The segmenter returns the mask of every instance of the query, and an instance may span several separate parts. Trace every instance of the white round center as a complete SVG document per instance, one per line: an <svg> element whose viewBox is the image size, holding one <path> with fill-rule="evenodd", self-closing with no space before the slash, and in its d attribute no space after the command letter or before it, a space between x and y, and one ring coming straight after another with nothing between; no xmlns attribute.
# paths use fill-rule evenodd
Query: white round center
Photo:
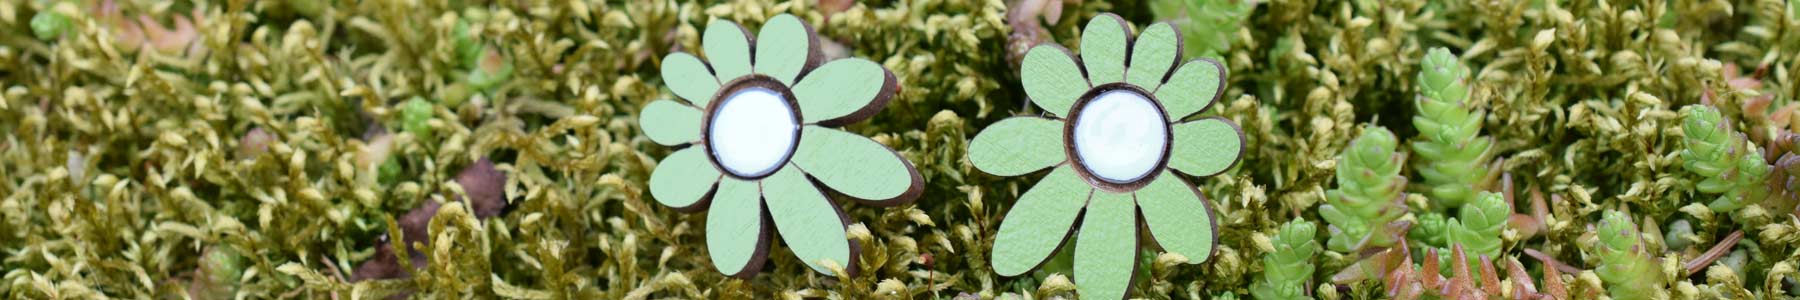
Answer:
<svg viewBox="0 0 1800 300"><path fill-rule="evenodd" d="M1151 100L1134 91L1116 90L1102 93L1085 105L1074 121L1073 142L1081 163L1091 174L1103 180L1114 183L1129 183L1143 178L1153 171L1163 157L1169 139L1165 117Z"/></svg>
<svg viewBox="0 0 1800 300"><path fill-rule="evenodd" d="M781 95L769 89L749 86L723 99L708 128L708 144L716 161L729 172L740 177L759 177L774 172L788 159L797 138L798 123L794 116L793 109Z"/></svg>

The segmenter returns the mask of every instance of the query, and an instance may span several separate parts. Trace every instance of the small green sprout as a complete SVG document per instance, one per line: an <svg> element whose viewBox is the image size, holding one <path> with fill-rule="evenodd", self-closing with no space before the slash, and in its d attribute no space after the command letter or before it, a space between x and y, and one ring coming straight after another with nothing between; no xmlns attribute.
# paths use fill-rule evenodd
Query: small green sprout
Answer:
<svg viewBox="0 0 1800 300"><path fill-rule="evenodd" d="M229 246L218 245L207 248L202 254L193 281L188 288L189 295L195 299L233 299L247 265L245 260L240 253Z"/></svg>
<svg viewBox="0 0 1800 300"><path fill-rule="evenodd" d="M468 68L464 81L468 86L480 91L490 91L510 78L513 71L513 66L510 58L503 49L489 43L480 37L471 26L478 26L471 21L479 21L486 18L482 13L466 13L464 19L460 19L452 26L451 39L457 65ZM462 99L457 99L458 104Z"/></svg>
<svg viewBox="0 0 1800 300"><path fill-rule="evenodd" d="M1283 224L1272 243L1275 248L1273 252L1266 253L1263 259L1264 271L1261 280L1254 283L1251 289L1252 295L1257 299L1312 299L1306 293L1307 283L1312 277L1315 267L1311 260L1319 250L1319 246L1314 239L1317 227L1312 223L1299 218Z"/></svg>
<svg viewBox="0 0 1800 300"><path fill-rule="evenodd" d="M388 159L378 166L377 175L378 173L378 181L381 186L393 186L393 184L397 183L401 175L402 168L397 157L390 156Z"/></svg>
<svg viewBox="0 0 1800 300"><path fill-rule="evenodd" d="M1397 137L1385 128L1373 127L1363 132L1338 159L1337 180L1338 188L1327 192L1326 204L1320 207L1319 213L1330 225L1331 237L1327 245L1331 250L1346 253L1372 247L1388 247L1398 242L1400 236L1388 225L1406 213L1407 208L1404 202L1404 190L1407 179L1399 174L1406 156L1396 152Z"/></svg>
<svg viewBox="0 0 1800 300"><path fill-rule="evenodd" d="M1419 132L1412 148L1422 159L1424 165L1419 170L1435 211L1441 211L1461 205L1472 198L1487 173L1486 166L1492 142L1490 138L1478 135L1486 112L1472 108L1469 102L1468 68L1460 63L1455 55L1443 48L1434 48L1425 56L1417 81L1420 92L1415 102L1416 114L1411 121Z"/></svg>
<svg viewBox="0 0 1800 300"><path fill-rule="evenodd" d="M1800 1L1784 1L1787 2L1787 11L1792 19L1796 20L1800 20L1800 5L1797 5ZM1800 290L1800 286L1797 286L1797 290Z"/></svg>
<svg viewBox="0 0 1800 300"><path fill-rule="evenodd" d="M483 47L477 56L479 58L472 65L466 81L470 86L478 90L489 91L497 87L509 79L513 71L513 66L509 57L500 49L490 45Z"/></svg>
<svg viewBox="0 0 1800 300"><path fill-rule="evenodd" d="M426 141L432 140L432 129L428 123L433 118L434 111L433 104L421 97L413 97L402 105L401 109L402 127L403 131L413 134L417 140Z"/></svg>
<svg viewBox="0 0 1800 300"><path fill-rule="evenodd" d="M1680 153L1685 169L1704 178L1695 184L1695 189L1708 194L1719 194L1718 198L1708 203L1708 208L1715 212L1729 213L1762 200L1768 195L1768 189L1763 184L1771 168L1764 163L1760 147L1748 144L1742 134L1731 128L1730 122L1724 119L1717 109L1703 105L1690 105L1681 109L1684 148Z"/></svg>
<svg viewBox="0 0 1800 300"><path fill-rule="evenodd" d="M1415 241L1426 245L1439 246L1445 246L1448 227L1450 220L1444 214L1438 213L1422 213L1416 215L1416 224L1408 231L1408 240Z"/></svg>
<svg viewBox="0 0 1800 300"><path fill-rule="evenodd" d="M1221 58L1228 53L1242 25L1255 9L1255 2L1246 0L1220 0L1204 1L1182 0L1155 0L1150 3L1159 20L1176 20L1185 39L1183 47L1185 55L1189 57L1204 57Z"/></svg>
<svg viewBox="0 0 1800 300"><path fill-rule="evenodd" d="M1607 210L1597 229L1600 245L1598 253L1602 261L1601 265L1595 272L1603 282L1610 296L1615 299L1626 300L1651 299L1666 299L1666 289L1659 277L1662 273L1658 265L1646 251L1638 230L1633 224L1630 217L1619 211Z"/></svg>
<svg viewBox="0 0 1800 300"><path fill-rule="evenodd" d="M479 62L484 46L480 39L471 32L469 21L465 19L456 21L452 30L452 41L458 63L465 66L471 66L475 65Z"/></svg>
<svg viewBox="0 0 1800 300"><path fill-rule="evenodd" d="M47 41L56 39L73 27L73 23L69 17L57 12L49 11L40 11L30 19L30 27L35 35L38 39Z"/></svg>

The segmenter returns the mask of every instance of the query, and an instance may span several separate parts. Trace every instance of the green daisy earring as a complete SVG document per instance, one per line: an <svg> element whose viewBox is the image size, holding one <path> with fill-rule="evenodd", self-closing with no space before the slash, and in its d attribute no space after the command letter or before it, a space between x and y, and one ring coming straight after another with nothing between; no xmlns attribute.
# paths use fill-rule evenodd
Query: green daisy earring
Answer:
<svg viewBox="0 0 1800 300"><path fill-rule="evenodd" d="M1182 43L1180 35L1170 23L1152 24L1133 40L1129 24L1115 15L1103 14L1089 22L1082 33L1080 60L1055 44L1039 45L1028 51L1021 66L1022 85L1031 101L1049 116L1018 116L995 122L977 135L969 147L969 159L977 169L998 176L1018 176L1048 168L1054 169L1023 194L1003 220L994 243L992 267L1003 276L1016 276L1038 267L1074 233L1073 279L1083 297L1098 299L1123 299L1134 275L1140 242L1140 219L1162 250L1186 256L1192 264L1209 260L1216 248L1216 225L1206 198L1172 171L1200 177L1216 175L1237 164L1244 147L1243 134L1234 122L1216 117L1183 122L1184 118L1209 108L1222 94L1226 71L1218 61L1202 58L1177 65Z"/></svg>
<svg viewBox="0 0 1800 300"><path fill-rule="evenodd" d="M678 148L655 167L650 179L651 194L659 203L680 211L707 210L706 242L711 261L720 273L745 278L755 275L768 255L771 222L793 254L814 271L829 275L832 263L854 274L859 246L845 235L849 219L814 182L870 206L893 206L913 201L923 191L922 178L913 166L895 152L869 138L833 128L860 121L881 110L897 89L896 78L881 65L865 59L841 59L823 63L818 40L810 26L792 15L782 14L769 19L753 40L749 32L731 21L714 20L701 37L706 61L687 53L671 53L662 62L662 75L670 90L685 101L661 100L650 103L641 111L640 126L653 142Z"/></svg>

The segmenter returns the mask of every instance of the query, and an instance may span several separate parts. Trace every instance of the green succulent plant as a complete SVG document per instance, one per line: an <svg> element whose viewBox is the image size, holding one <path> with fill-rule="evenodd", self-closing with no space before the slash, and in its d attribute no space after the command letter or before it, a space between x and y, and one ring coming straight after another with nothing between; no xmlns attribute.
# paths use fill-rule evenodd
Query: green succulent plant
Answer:
<svg viewBox="0 0 1800 300"><path fill-rule="evenodd" d="M1489 192L1480 192L1473 201L1461 207L1458 216L1445 223L1445 241L1450 245L1461 245L1466 251L1471 265L1479 265L1479 260L1488 260L1497 259L1501 253L1501 239L1500 234L1504 230L1511 212L1508 205L1500 194Z"/></svg>
<svg viewBox="0 0 1800 300"><path fill-rule="evenodd" d="M456 63L463 66L474 66L479 62L484 46L483 42L474 33L471 28L470 20L464 19L459 19L454 25L451 32L452 38L452 45L456 55Z"/></svg>
<svg viewBox="0 0 1800 300"><path fill-rule="evenodd" d="M1680 110L1684 135L1680 156L1683 168L1703 178L1694 187L1701 192L1720 195L1708 204L1708 208L1715 212L1733 212L1750 204L1758 202L1767 197L1769 189L1763 185L1770 171L1770 166L1764 163L1760 148L1746 142L1744 135L1731 128L1730 122L1724 119L1717 109L1703 105L1690 105Z"/></svg>
<svg viewBox="0 0 1800 300"><path fill-rule="evenodd" d="M1481 259L1494 260L1499 258L1502 253L1502 242L1501 233L1505 230L1512 213L1503 196L1496 193L1483 191L1478 193L1472 201L1460 207L1455 217L1448 217L1444 214L1436 213L1418 213L1416 221L1407 234L1408 239L1420 244L1414 246L1435 248L1442 253L1450 253L1453 246L1461 245L1467 253L1467 260L1470 265L1479 265ZM1451 265L1449 255L1438 256L1440 271L1448 272Z"/></svg>
<svg viewBox="0 0 1800 300"><path fill-rule="evenodd" d="M511 78L514 68L510 57L504 50L491 46L483 46L476 56L476 60L471 63L466 80L470 87L483 91L491 91L498 87Z"/></svg>
<svg viewBox="0 0 1800 300"><path fill-rule="evenodd" d="M1800 20L1800 6L1800 2L1792 1L1787 1L1787 10L1791 18L1795 20Z"/></svg>
<svg viewBox="0 0 1800 300"><path fill-rule="evenodd" d="M455 55L455 64L466 69L464 81L468 86L480 91L492 91L511 77L514 68L511 56L503 49L489 43L480 36L473 27L476 23L488 19L486 15L477 11L463 13L464 18L456 20L451 29L451 45Z"/></svg>
<svg viewBox="0 0 1800 300"><path fill-rule="evenodd" d="M189 295L195 299L234 299L247 264L244 258L239 252L228 246L215 246L203 252L200 258L195 280L188 288Z"/></svg>
<svg viewBox="0 0 1800 300"><path fill-rule="evenodd" d="M1446 246L1446 233L1449 227L1450 219L1443 214L1439 213L1427 213L1416 214L1415 223L1407 234L1409 240L1433 246Z"/></svg>
<svg viewBox="0 0 1800 300"><path fill-rule="evenodd" d="M1255 8L1255 2L1247 0L1156 0L1151 2L1152 10L1160 20L1175 20L1184 37L1183 51L1187 57L1205 57L1220 58L1229 51L1237 36L1238 29Z"/></svg>
<svg viewBox="0 0 1800 300"><path fill-rule="evenodd" d="M1423 164L1418 170L1424 181L1426 193L1433 202L1432 211L1442 211L1459 206L1473 197L1485 175L1492 139L1478 135L1485 112L1470 106L1469 70L1446 48L1434 48L1425 56L1417 81L1420 90L1415 102L1416 115L1411 120L1418 132L1416 141L1412 143L1412 150L1420 157Z"/></svg>
<svg viewBox="0 0 1800 300"><path fill-rule="evenodd" d="M1639 231L1633 224L1632 219L1623 212L1610 210L1605 212L1597 228L1599 243L1597 251L1601 259L1601 266L1594 271L1603 282L1609 295L1614 299L1627 300L1650 299L1666 299L1664 283L1660 279L1662 272L1645 248Z"/></svg>
<svg viewBox="0 0 1800 300"><path fill-rule="evenodd" d="M1306 294L1307 284L1315 271L1315 266L1311 260L1319 251L1319 246L1314 239L1316 232L1316 225L1302 219L1296 219L1283 224L1272 241L1275 250L1265 254L1262 259L1264 268L1262 277L1251 286L1251 292L1255 299L1313 299Z"/></svg>
<svg viewBox="0 0 1800 300"><path fill-rule="evenodd" d="M1338 159L1336 178L1338 188L1326 192L1326 204L1319 208L1319 213L1330 225L1331 237L1327 245L1330 250L1341 252L1350 252L1372 247L1385 247L1394 245L1399 240L1398 229L1388 225L1406 213L1407 208L1404 202L1404 191L1407 179L1399 174L1406 156L1396 151L1397 139L1394 134L1382 127L1371 127L1356 138Z"/></svg>
<svg viewBox="0 0 1800 300"><path fill-rule="evenodd" d="M35 37L41 40L51 40L55 39L74 26L73 21L67 16L57 12L51 11L41 11L34 15L30 21L30 27Z"/></svg>
<svg viewBox="0 0 1800 300"><path fill-rule="evenodd" d="M433 104L421 97L414 97L403 103L400 109L401 119L401 127L403 131L413 134L417 140L428 141L433 140L433 131L429 123L434 114Z"/></svg>
<svg viewBox="0 0 1800 300"><path fill-rule="evenodd" d="M402 167L399 162L398 157L390 157L378 166L377 173L378 182L383 186L391 186L400 180L401 177Z"/></svg>

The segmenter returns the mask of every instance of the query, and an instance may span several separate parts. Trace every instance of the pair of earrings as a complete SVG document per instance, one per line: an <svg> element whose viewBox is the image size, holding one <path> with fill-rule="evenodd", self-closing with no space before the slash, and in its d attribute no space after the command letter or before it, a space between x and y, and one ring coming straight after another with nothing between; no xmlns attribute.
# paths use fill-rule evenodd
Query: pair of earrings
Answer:
<svg viewBox="0 0 1800 300"><path fill-rule="evenodd" d="M1101 299L1123 298L1136 272L1138 251L1146 241L1197 264L1210 259L1217 245L1215 220L1204 196L1176 173L1199 177L1213 176L1235 166L1245 146L1240 128L1219 116L1188 121L1188 117L1212 106L1222 94L1226 69L1214 59L1179 60L1182 38L1171 24L1157 22L1133 37L1130 23L1105 13L1083 28L1080 59L1055 43L1036 46L1026 54L1020 71L1026 95L1045 115L1015 116L992 124L970 141L968 159L976 168L996 176L1016 176L1053 169L1015 203L1000 225L990 260L996 274L1015 277L1040 266L1068 240L1075 240L1073 278L1083 296ZM707 210L706 241L710 258L719 273L748 278L766 261L771 224L794 255L816 272L830 274L837 268L856 274L859 245L845 234L851 221L821 188L827 188L869 206L894 206L911 202L923 193L923 179L911 163L878 141L836 128L864 120L883 109L899 86L894 75L875 62L855 57L824 62L814 30L795 16L784 14L769 19L756 35L730 21L714 20L701 36L705 60L688 53L672 53L661 62L664 82L681 100L656 100L641 110L640 125L652 142L677 148L656 167L650 179L651 196L663 205L685 212ZM1151 239L1140 238L1139 228L1148 228Z"/></svg>

